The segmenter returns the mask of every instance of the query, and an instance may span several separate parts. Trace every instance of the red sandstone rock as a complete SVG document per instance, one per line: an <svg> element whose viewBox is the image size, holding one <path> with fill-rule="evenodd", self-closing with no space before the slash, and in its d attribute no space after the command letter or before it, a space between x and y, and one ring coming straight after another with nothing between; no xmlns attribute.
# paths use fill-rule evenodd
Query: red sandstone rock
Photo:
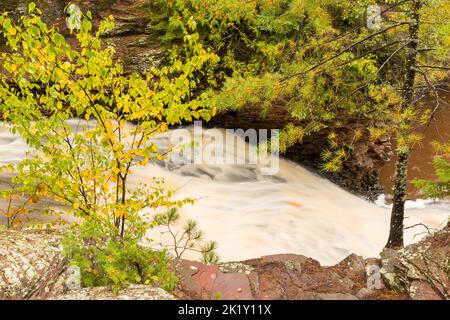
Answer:
<svg viewBox="0 0 450 320"><path fill-rule="evenodd" d="M411 282L409 289L410 295L413 300L442 300L442 296L439 295L437 291L433 288L433 286L426 282L421 280L415 280Z"/></svg>
<svg viewBox="0 0 450 320"><path fill-rule="evenodd" d="M217 278L218 272L218 267L219 266L216 265L212 266L202 266L192 277L192 278L201 290L209 293L212 289L215 282Z"/></svg>
<svg viewBox="0 0 450 320"><path fill-rule="evenodd" d="M249 280L246 275L237 273L232 273L228 274L219 272L216 280L211 290L212 295L211 298L213 299L220 298L224 300L254 300Z"/></svg>
<svg viewBox="0 0 450 320"><path fill-rule="evenodd" d="M225 300L278 299L408 299L447 299L449 280L446 271L449 248L449 232L448 227L400 251L390 251L389 257L384 256L383 262L375 258L365 259L353 254L334 266L324 267L315 260L301 255L289 254L266 256L241 262L233 262L209 266L194 261L178 260L174 265L174 270L180 279L178 286L172 293L179 299L221 299ZM46 232L3 232L1 237L0 268L0 299L47 299L57 295L64 299L75 299L81 295L97 298L106 295L105 299L114 299L105 289L91 290L73 290L72 294L64 295L68 288L64 279L64 271L68 266L60 254L58 233ZM371 283L368 278L383 274L391 289L386 286L383 281ZM128 291L123 298L130 296ZM379 270L382 263L384 268Z"/></svg>

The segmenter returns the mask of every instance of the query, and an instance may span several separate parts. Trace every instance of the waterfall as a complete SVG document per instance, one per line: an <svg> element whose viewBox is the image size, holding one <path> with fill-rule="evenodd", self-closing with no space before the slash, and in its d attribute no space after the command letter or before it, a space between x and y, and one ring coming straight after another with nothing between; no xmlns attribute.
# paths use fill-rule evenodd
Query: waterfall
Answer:
<svg viewBox="0 0 450 320"><path fill-rule="evenodd" d="M234 261L281 253L295 253L311 257L326 265L331 265L341 260L351 253L356 253L365 257L378 256L387 239L389 228L390 210L381 198L378 204L371 203L348 192L329 181L293 162L280 158L278 174L272 175L262 175L257 165L229 164L203 164L181 163L169 159L137 168L129 178L132 186L150 179L155 176L162 177L169 188L178 189L177 197L192 197L198 199L194 205L185 205L180 212L183 220L191 218L197 221L207 240L216 240L219 245L218 253L222 261ZM419 206L409 205L406 212L405 226L410 226L420 222L433 227L446 224L450 209L450 204L445 202L436 203L420 202ZM20 137L11 134L7 126L3 124L0 128L0 164L18 161L24 157L27 146ZM194 131L191 127L170 130L156 137L154 141L162 148L171 144L171 137L189 135ZM425 230L419 227L405 230L405 243L419 240L421 236L414 236ZM236 145L229 152L241 151L250 146L238 136ZM204 129L205 141L223 131L223 129ZM0 181L4 181L9 178L2 173ZM0 206L6 205L0 201ZM78 120L71 120L74 124Z"/></svg>

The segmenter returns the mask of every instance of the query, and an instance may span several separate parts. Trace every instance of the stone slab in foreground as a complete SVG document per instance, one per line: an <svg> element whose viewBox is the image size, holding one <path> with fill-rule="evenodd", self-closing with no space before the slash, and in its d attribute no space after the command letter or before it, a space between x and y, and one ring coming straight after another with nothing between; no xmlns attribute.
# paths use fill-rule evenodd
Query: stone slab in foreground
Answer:
<svg viewBox="0 0 450 320"><path fill-rule="evenodd" d="M70 291L63 295L56 296L49 299L50 300L177 300L174 296L168 293L164 290L160 288L155 288L144 285L131 285L121 290L116 294L112 291L110 287L103 287L85 288L78 290Z"/></svg>
<svg viewBox="0 0 450 320"><path fill-rule="evenodd" d="M0 233L0 300L9 299L44 299L52 294L64 292L64 273L67 267L67 261L62 257L60 247L61 233L57 231L4 231Z"/></svg>

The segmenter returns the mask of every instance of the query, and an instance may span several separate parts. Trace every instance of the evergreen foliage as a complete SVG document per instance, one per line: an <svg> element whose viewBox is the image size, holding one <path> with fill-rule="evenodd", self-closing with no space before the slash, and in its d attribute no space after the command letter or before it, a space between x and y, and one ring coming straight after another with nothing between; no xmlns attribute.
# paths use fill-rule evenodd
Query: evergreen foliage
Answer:
<svg viewBox="0 0 450 320"><path fill-rule="evenodd" d="M429 198L440 199L445 199L450 197L450 142L446 144L442 144L436 143L435 146L437 154L433 160L433 166L434 166L437 179L435 180L430 180L418 179L414 180L415 186L421 189L425 197Z"/></svg>
<svg viewBox="0 0 450 320"><path fill-rule="evenodd" d="M202 69L202 85L212 90L212 104L218 107L220 111L245 108L260 108L262 117L268 114L274 104L284 104L292 116L293 124L279 124L284 127L280 145L282 152L295 143L300 142L302 137L325 130L332 133L329 140L329 148L323 151L324 171L337 171L352 151L354 142L366 134L375 140L386 136L408 131L414 122L426 123L432 116L434 108L428 108L416 101L415 106L402 107L403 76L408 56L408 26L411 20L409 12L412 1L378 1L382 11L382 23L379 29L369 29L366 25L366 8L375 2L370 0L348 1L335 1L327 0L311 1L297 0L217 1L176 0L170 1L156 1L152 9L153 19L169 52L166 59L188 55L179 36L186 30L193 32L198 41L220 57L220 61L210 69ZM450 16L449 8L444 1L424 1L419 13L427 22L420 25L421 52L417 62L421 67L417 81L418 96L423 98L425 90L439 91L439 84L449 72L445 69L429 69L424 66L436 65L445 66L448 61L449 39L449 26L446 22ZM408 147L420 141L421 137L415 134L399 134L399 146ZM356 126L352 135L344 130L349 122L372 124L362 130Z"/></svg>

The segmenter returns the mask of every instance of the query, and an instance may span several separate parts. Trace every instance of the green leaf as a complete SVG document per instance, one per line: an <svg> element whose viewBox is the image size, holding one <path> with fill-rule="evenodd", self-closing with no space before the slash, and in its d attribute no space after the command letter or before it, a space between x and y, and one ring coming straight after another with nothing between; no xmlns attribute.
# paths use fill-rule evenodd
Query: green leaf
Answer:
<svg viewBox="0 0 450 320"><path fill-rule="evenodd" d="M36 6L37 5L33 2L31 2L30 4L29 2L28 8L28 12L31 13L35 10Z"/></svg>

